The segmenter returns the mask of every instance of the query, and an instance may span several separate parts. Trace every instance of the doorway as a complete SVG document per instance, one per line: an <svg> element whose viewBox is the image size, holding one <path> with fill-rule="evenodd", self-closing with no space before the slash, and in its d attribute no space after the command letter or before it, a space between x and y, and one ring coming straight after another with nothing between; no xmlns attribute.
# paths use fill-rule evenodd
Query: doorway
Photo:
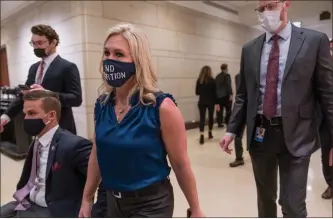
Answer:
<svg viewBox="0 0 333 219"><path fill-rule="evenodd" d="M3 86L9 86L9 78L8 67L7 56L6 47L4 46L3 45L0 49L0 87Z"/></svg>

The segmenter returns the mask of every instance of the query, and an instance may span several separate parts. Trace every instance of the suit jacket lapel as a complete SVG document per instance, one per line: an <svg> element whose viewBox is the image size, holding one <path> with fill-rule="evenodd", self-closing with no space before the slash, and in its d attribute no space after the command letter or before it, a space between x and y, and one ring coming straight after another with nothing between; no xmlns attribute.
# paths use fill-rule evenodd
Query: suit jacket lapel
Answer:
<svg viewBox="0 0 333 219"><path fill-rule="evenodd" d="M293 25L292 26L292 30L291 39L290 43L289 50L286 63L285 68L283 79L283 82L289 73L291 68L291 67L293 64L301 47L302 47L305 37L302 33L304 32L299 28Z"/></svg>
<svg viewBox="0 0 333 219"><path fill-rule="evenodd" d="M263 34L257 38L254 43L253 48L253 56L249 59L253 60L254 71L257 83L260 84L260 74L261 58L262 50L265 40L265 34Z"/></svg>
<svg viewBox="0 0 333 219"><path fill-rule="evenodd" d="M55 71L61 58L58 54L52 62L51 62L49 67L48 67L42 82L42 86L44 87L47 82L48 79Z"/></svg>
<svg viewBox="0 0 333 219"><path fill-rule="evenodd" d="M58 144L58 142L60 135L60 128L58 128L54 135L50 145L49 150L48 158L46 172L46 180L48 177L53 164Z"/></svg>
<svg viewBox="0 0 333 219"><path fill-rule="evenodd" d="M38 63L33 64L29 73L27 84L29 86L30 86L36 83L36 77L38 68L40 64L40 62L36 62Z"/></svg>

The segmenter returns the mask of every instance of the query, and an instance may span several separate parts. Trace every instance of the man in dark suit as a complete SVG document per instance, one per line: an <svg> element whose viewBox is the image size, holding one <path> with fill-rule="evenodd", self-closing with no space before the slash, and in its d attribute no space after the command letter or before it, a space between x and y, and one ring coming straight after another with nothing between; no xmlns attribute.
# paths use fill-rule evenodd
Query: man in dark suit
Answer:
<svg viewBox="0 0 333 219"><path fill-rule="evenodd" d="M235 136L235 143L234 141L235 151L236 159L228 165L231 167L237 167L243 165L244 165L243 152L243 148L242 141L243 135L245 128L245 124L243 128L243 129L239 135ZM236 90L240 83L240 74L238 73L235 77L235 84Z"/></svg>
<svg viewBox="0 0 333 219"><path fill-rule="evenodd" d="M299 28L291 24L287 18L287 10L290 5L290 1L261 0L256 10L266 32L243 46L240 67L240 81L232 114L225 136L221 139L220 144L224 151L230 153L229 145L235 136L241 132L244 124L247 124L247 144L252 162L257 191L259 217L277 217L277 173L279 167L280 189L279 201L284 217L307 217L306 200L307 177L311 153L319 148L320 144L315 115L316 102L319 102L327 122L330 135L333 136L333 64L329 49L329 40L325 34L312 30Z"/></svg>
<svg viewBox="0 0 333 219"><path fill-rule="evenodd" d="M30 135L36 137L29 150L20 179L17 185L17 190L13 196L16 201L11 202L1 207L1 217L7 217L77 217L80 209L82 196L86 180L87 168L92 145L90 141L75 135L66 130L60 128L58 124L61 111L61 105L57 95L49 91L40 91L31 91L24 95L24 113L26 114L23 125L26 132Z"/></svg>
<svg viewBox="0 0 333 219"><path fill-rule="evenodd" d="M223 127L223 110L225 107L226 113L224 123L228 124L231 112L232 105L231 100L232 102L232 93L233 95L231 84L231 78L229 73L227 73L228 71L228 65L226 64L222 64L221 67L221 73L219 73L216 77L216 86L218 102L220 109L216 114L217 116L217 121L218 127Z"/></svg>
<svg viewBox="0 0 333 219"><path fill-rule="evenodd" d="M28 91L23 91L23 93L38 89L43 89L52 91L58 93L62 105L61 116L59 123L60 127L65 129L75 134L76 134L76 130L72 107L77 107L81 105L82 101L82 94L79 70L76 65L62 58L57 54L56 49L59 43L59 37L53 28L47 25L36 25L31 28L32 38L30 43L34 50L35 55L42 59L30 67L27 80L25 84L32 89ZM5 125L12 119L22 111L23 105L22 95L12 102L5 114L1 116L0 127L0 133L2 132Z"/></svg>

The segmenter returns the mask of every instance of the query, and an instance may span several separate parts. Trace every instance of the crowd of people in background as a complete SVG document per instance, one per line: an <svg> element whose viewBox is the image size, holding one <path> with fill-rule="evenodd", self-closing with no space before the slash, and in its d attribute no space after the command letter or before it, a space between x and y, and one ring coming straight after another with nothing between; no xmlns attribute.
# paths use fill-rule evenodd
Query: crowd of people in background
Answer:
<svg viewBox="0 0 333 219"><path fill-rule="evenodd" d="M196 88L195 93L199 98L198 102L199 116L199 122L200 138L199 142L202 146L205 142L204 132L206 121L206 113L208 110L208 139L213 139L213 135L212 133L214 122L214 111L216 111L216 122L218 128L222 128L228 125L231 113L233 101L233 97L232 80L230 75L228 72L228 64L223 63L220 68L221 70L214 79L213 75L212 70L210 66L204 66L201 70L198 78L196 82ZM245 127L245 125L240 135L237 135L235 139L235 149L236 159L230 163L230 167L236 167L244 164L243 153L242 138ZM235 87L237 88L239 81L239 73L235 77Z"/></svg>

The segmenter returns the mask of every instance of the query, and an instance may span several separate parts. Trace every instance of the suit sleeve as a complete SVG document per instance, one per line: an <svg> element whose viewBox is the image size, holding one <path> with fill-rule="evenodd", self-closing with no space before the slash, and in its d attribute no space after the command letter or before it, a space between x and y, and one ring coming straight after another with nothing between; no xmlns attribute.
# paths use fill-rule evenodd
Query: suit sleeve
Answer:
<svg viewBox="0 0 333 219"><path fill-rule="evenodd" d="M217 80L213 79L213 95L212 93L214 100L214 104L218 104L217 92L217 88L216 81Z"/></svg>
<svg viewBox="0 0 333 219"><path fill-rule="evenodd" d="M228 88L228 92L229 96L232 95L233 95L232 87L231 82L232 84L231 79L231 78L230 74L228 74L227 81Z"/></svg>
<svg viewBox="0 0 333 219"><path fill-rule="evenodd" d="M22 113L23 107L23 97L21 93L15 100L11 102L8 108L4 114L8 115L9 118L12 119L17 116L21 111ZM34 69L34 65L32 65L29 70L28 76L26 81L25 84L25 85L30 86L33 84L34 84L34 75L33 73Z"/></svg>
<svg viewBox="0 0 333 219"><path fill-rule="evenodd" d="M92 142L86 139L81 139L75 146L72 155L72 160L73 164L79 172L86 176L87 176L87 172L88 164L89 159L92 148Z"/></svg>
<svg viewBox="0 0 333 219"><path fill-rule="evenodd" d="M237 90L235 98L235 101L230 119L227 127L227 131L225 132L237 135L241 135L242 131L243 128L246 123L247 101L247 92L245 75L244 68L244 46L242 50L242 51L240 67L240 79L239 86L237 86Z"/></svg>
<svg viewBox="0 0 333 219"><path fill-rule="evenodd" d="M77 67L74 63L70 63L70 65L66 68L65 77L64 92L62 93L58 93L59 95L62 106L73 107L77 107L81 105L82 101L82 91L80 77L79 71Z"/></svg>
<svg viewBox="0 0 333 219"><path fill-rule="evenodd" d="M315 81L314 88L324 117L323 118L328 120L327 123L329 130L331 136L333 136L333 85L332 87L333 81L333 63L332 58L330 54L329 43L329 39L324 33L321 38L320 45L318 51L316 67L315 72Z"/></svg>

